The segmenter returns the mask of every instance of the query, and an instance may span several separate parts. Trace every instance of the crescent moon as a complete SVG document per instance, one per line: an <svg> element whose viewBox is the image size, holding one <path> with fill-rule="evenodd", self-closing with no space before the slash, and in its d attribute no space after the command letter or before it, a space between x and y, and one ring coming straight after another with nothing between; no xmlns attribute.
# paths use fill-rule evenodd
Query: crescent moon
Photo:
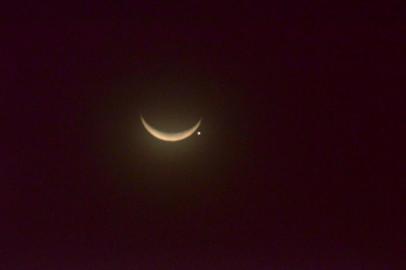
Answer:
<svg viewBox="0 0 406 270"><path fill-rule="evenodd" d="M189 129L183 131L171 133L161 131L153 127L146 122L142 116L140 116L142 124L149 133L156 138L164 141L173 142L180 141L185 139L189 137L197 130L201 123L201 119L192 127Z"/></svg>

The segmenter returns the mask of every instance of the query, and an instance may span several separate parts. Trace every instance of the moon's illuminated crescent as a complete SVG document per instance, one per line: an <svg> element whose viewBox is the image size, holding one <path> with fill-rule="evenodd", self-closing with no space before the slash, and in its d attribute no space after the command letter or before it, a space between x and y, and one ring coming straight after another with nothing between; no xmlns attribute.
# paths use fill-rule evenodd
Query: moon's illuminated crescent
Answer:
<svg viewBox="0 0 406 270"><path fill-rule="evenodd" d="M174 142L178 141L183 140L189 137L197 130L201 123L201 119L192 127L189 129L183 131L172 133L160 131L150 125L146 122L142 116L140 116L141 120L142 123L146 130L153 136L161 140L165 141Z"/></svg>

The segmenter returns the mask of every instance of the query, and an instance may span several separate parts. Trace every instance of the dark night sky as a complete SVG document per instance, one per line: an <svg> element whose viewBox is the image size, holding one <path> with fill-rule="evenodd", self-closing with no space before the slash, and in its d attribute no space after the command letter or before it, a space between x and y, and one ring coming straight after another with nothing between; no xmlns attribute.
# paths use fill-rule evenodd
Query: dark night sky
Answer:
<svg viewBox="0 0 406 270"><path fill-rule="evenodd" d="M1 213L0 268L9 269L352 269L392 269L404 263L405 225L404 180L398 131L404 122L402 102L405 39L399 21L384 8L368 13L361 8L341 18L327 7L314 10L303 5L289 12L287 7L245 16L238 14L223 16L221 20L201 15L175 16L186 12L172 10L155 18L129 19L11 21L1 27L1 66L2 89L0 95L2 131L0 209ZM176 130L188 127L202 116L201 135L174 144L157 141L145 132L138 118L141 113L159 127Z"/></svg>

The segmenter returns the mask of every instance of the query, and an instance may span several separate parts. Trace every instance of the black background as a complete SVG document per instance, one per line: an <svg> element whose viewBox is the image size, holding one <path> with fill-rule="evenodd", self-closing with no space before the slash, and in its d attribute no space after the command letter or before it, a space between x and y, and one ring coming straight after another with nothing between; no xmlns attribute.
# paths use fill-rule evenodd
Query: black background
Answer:
<svg viewBox="0 0 406 270"><path fill-rule="evenodd" d="M65 18L9 21L2 26L1 63L1 104L2 136L0 268L10 269L393 269L404 263L404 178L400 177L404 166L404 153L399 139L404 122L402 98L405 42L396 7L392 9L375 5L350 9L317 5L312 7L297 2L297 6L263 7L232 13L233 8L225 5L215 18L204 13L212 8L196 7L196 13L181 5L166 7L149 17L128 16L131 11L121 10L129 18L81 19ZM155 126L172 131L190 127L202 116L201 134L178 143L160 142L145 132L139 120L140 113Z"/></svg>

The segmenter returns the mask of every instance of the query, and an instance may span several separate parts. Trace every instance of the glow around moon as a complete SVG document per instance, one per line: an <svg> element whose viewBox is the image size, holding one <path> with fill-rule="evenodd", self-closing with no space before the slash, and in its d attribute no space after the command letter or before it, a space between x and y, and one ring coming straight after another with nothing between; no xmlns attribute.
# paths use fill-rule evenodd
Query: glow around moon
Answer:
<svg viewBox="0 0 406 270"><path fill-rule="evenodd" d="M161 131L153 127L145 121L145 120L141 115L140 117L141 121L146 130L153 136L158 139L165 141L172 142L180 141L185 139L191 136L199 127L201 123L201 119L192 127L189 129L183 131L177 132L171 132L173 133Z"/></svg>

